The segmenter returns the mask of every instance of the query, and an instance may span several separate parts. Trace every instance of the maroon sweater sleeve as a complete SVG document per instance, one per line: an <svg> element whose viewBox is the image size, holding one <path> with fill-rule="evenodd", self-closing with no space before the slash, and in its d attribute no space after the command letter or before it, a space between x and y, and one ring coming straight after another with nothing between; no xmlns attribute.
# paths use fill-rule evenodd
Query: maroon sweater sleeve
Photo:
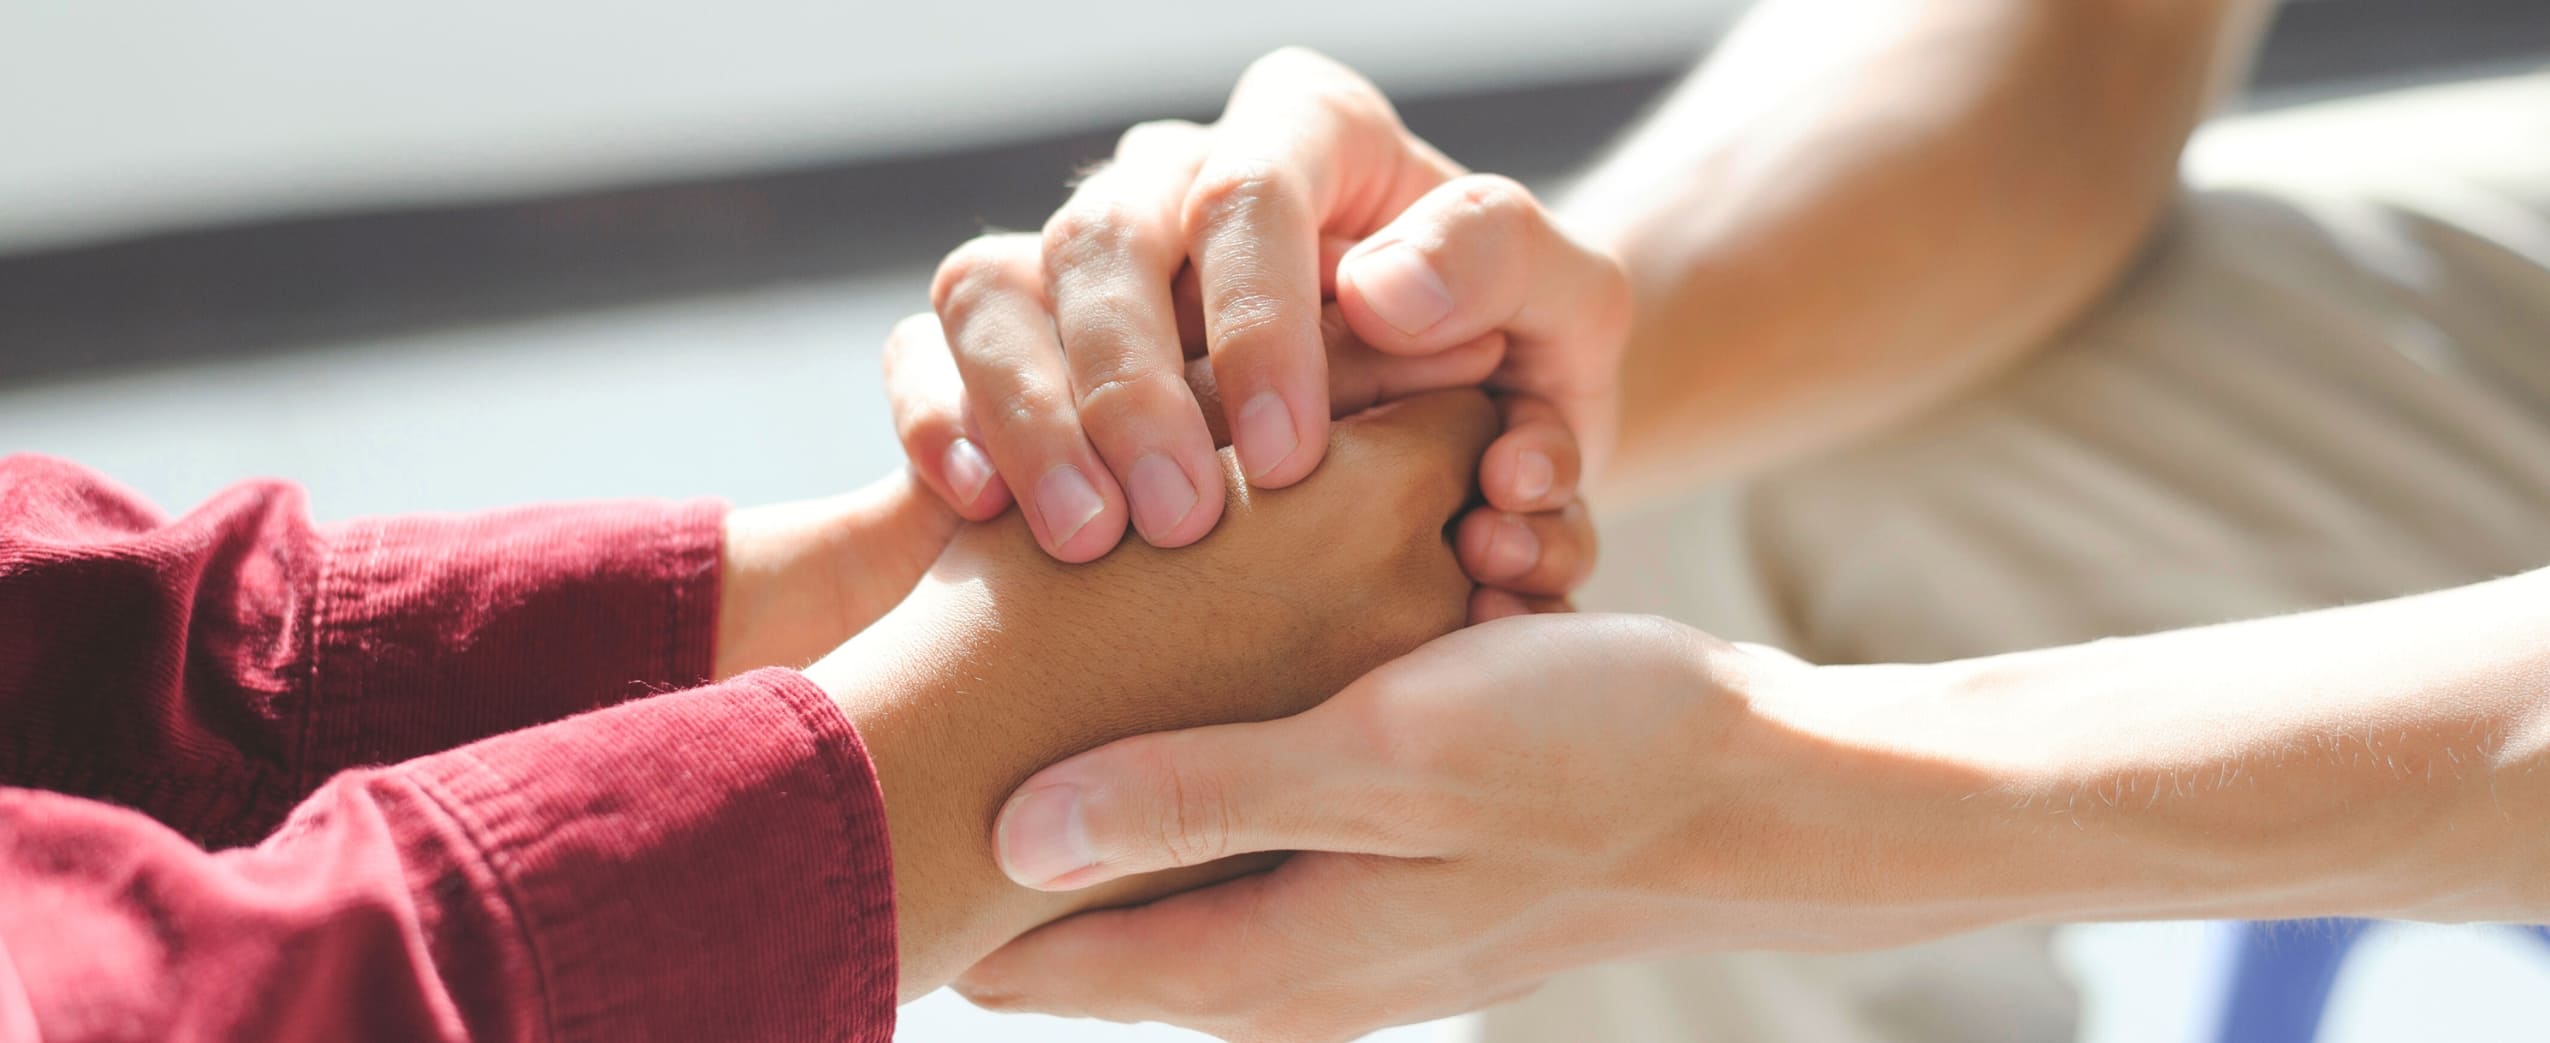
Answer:
<svg viewBox="0 0 2550 1043"><path fill-rule="evenodd" d="M257 847L210 854L141 814L59 794L0 788L0 1040L57 1043L158 1040L877 1040L891 1037L896 989L890 867L880 798L855 734L818 688L797 673L772 668L717 685L618 706L385 768L351 771L326 784Z"/></svg>
<svg viewBox="0 0 2550 1043"><path fill-rule="evenodd" d="M0 782L119 802L211 847L254 842L321 781L348 767L395 762L645 694L703 683L711 662L722 510L715 502L557 505L471 515L397 517L313 526L297 488L277 481L240 484L174 520L110 481L62 460L22 454L0 460Z"/></svg>
<svg viewBox="0 0 2550 1043"><path fill-rule="evenodd" d="M0 1041L197 1038L885 1038L894 999L892 888L880 796L849 724L800 675L773 671L656 699L627 699L696 682L709 666L720 515L715 504L575 506L312 526L291 486L243 484L173 521L102 478L54 459L0 459L0 788L0 891Z"/></svg>

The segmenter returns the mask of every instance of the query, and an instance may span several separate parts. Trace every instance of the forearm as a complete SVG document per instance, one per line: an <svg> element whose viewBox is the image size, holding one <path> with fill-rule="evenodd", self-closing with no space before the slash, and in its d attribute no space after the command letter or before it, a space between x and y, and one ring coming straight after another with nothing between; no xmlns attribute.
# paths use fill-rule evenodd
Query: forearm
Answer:
<svg viewBox="0 0 2550 1043"><path fill-rule="evenodd" d="M1784 458L1900 417L2008 363L2074 315L2115 277L2166 202L2179 151L2209 92L2262 20L2259 3L2189 0L2178 4L1773 0L1749 17L1646 125L1569 193L1567 217L1622 259L1632 279L1639 313L1624 366L1622 436L1613 485L1714 476Z"/></svg>
<svg viewBox="0 0 2550 1043"><path fill-rule="evenodd" d="M1899 700L1851 722L1828 716L1805 730L1862 735L1845 747L1888 750L1888 764L1963 765L1964 792L1931 791L1928 814L1978 860L1999 865L1993 893L1964 896L1983 921L2362 915L2434 920L2550 921L2550 651L2550 569L2490 583L2368 605L1927 667L1867 668L1864 680L1919 678L1907 690L1937 693Z"/></svg>

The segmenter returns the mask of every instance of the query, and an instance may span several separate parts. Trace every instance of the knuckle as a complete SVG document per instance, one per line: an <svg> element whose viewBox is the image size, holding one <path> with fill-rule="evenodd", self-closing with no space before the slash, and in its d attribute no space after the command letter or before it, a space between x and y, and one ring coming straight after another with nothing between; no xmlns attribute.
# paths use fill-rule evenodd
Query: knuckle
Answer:
<svg viewBox="0 0 2550 1043"><path fill-rule="evenodd" d="M1542 207L1531 191L1520 183L1500 175L1482 174L1465 177L1456 193L1457 206L1462 215L1493 230L1509 235L1525 231L1543 222Z"/></svg>
<svg viewBox="0 0 2550 1043"><path fill-rule="evenodd" d="M978 418L986 427L1003 432L1040 427L1052 411L1048 398L1038 387L1022 384L1015 384L992 392L982 404L983 411Z"/></svg>
<svg viewBox="0 0 2550 1043"><path fill-rule="evenodd" d="M1107 379L1099 374L1127 373L1151 367L1151 356L1141 348L1146 320L1145 305L1132 295L1110 287L1073 295L1055 310L1056 327L1071 365L1087 384Z"/></svg>
<svg viewBox="0 0 2550 1043"><path fill-rule="evenodd" d="M1149 820L1139 824L1146 836L1173 865L1194 865L1218 859L1229 853L1232 819L1226 789L1217 782L1169 757L1164 742L1145 745L1141 765L1134 776L1147 780L1148 791L1160 796L1153 804Z"/></svg>
<svg viewBox="0 0 2550 1043"><path fill-rule="evenodd" d="M1249 342L1261 335L1281 328L1290 311L1285 302L1275 295L1256 291L1237 291L1223 295L1213 305L1209 316L1213 342L1218 346Z"/></svg>
<svg viewBox="0 0 2550 1043"><path fill-rule="evenodd" d="M1139 221L1129 207L1116 200L1076 200L1055 213L1044 226L1042 240L1043 259L1049 274L1089 265L1104 265L1131 252L1138 244Z"/></svg>
<svg viewBox="0 0 2550 1043"><path fill-rule="evenodd" d="M1017 237L1008 235L984 235L968 241L946 256L934 274L931 291L934 309L952 325L961 325L961 315L984 296L997 290L1009 279L1017 260Z"/></svg>
<svg viewBox="0 0 2550 1043"><path fill-rule="evenodd" d="M1181 395L1190 394L1182 375L1148 366L1117 365L1099 368L1092 373L1092 380L1080 398L1078 408L1085 427L1095 430L1121 427L1140 417L1153 416L1175 407Z"/></svg>
<svg viewBox="0 0 2550 1043"><path fill-rule="evenodd" d="M1184 225L1192 232L1235 221L1244 221L1286 198L1296 178L1272 159L1253 158L1221 162L1200 173L1190 187L1183 204Z"/></svg>

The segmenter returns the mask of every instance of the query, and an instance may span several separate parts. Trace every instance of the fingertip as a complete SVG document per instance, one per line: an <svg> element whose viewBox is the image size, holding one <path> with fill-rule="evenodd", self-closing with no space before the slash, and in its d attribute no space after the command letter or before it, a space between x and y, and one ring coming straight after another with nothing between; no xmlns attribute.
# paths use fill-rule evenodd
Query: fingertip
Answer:
<svg viewBox="0 0 2550 1043"><path fill-rule="evenodd" d="M1423 252L1402 241L1354 251L1340 261L1335 278L1338 303L1351 328L1379 349L1396 354L1422 350L1432 345L1428 335L1442 328L1459 307L1451 289Z"/></svg>
<svg viewBox="0 0 2550 1043"><path fill-rule="evenodd" d="M1021 886L1044 891L1073 890L1104 879L1106 870L1099 862L1090 839L1085 801L1080 787L1066 783L1053 783L1024 789L1006 801L994 824L996 860L1005 875Z"/></svg>
<svg viewBox="0 0 2550 1043"><path fill-rule="evenodd" d="M1520 513L1532 513L1560 508L1574 497L1573 481L1577 468L1561 465L1566 454L1538 429L1508 431L1493 442L1481 462L1480 480L1481 492L1489 504L1502 510Z"/></svg>
<svg viewBox="0 0 2550 1043"><path fill-rule="evenodd" d="M1464 570L1477 582L1492 584L1513 580L1529 573L1540 563L1542 552L1539 538L1520 516L1496 509L1472 510L1462 518L1456 537L1457 549Z"/></svg>
<svg viewBox="0 0 2550 1043"><path fill-rule="evenodd" d="M1233 444L1245 477L1254 487L1271 489L1291 486L1311 474L1325 454L1328 422L1324 409L1304 410L1275 390L1261 391L1242 404L1231 420Z"/></svg>
<svg viewBox="0 0 2550 1043"><path fill-rule="evenodd" d="M1057 560L1072 564L1084 563L1105 555L1121 539L1126 523L1121 494L1101 469L1094 474L1084 466L1066 463L1051 467L1036 483L1030 516L1040 544Z"/></svg>
<svg viewBox="0 0 2550 1043"><path fill-rule="evenodd" d="M1482 457L1480 481L1483 497L1497 508L1522 513L1534 513L1557 509L1575 500L1583 469L1579 442L1552 406L1539 398L1518 395L1501 397L1498 404L1505 428Z"/></svg>
<svg viewBox="0 0 2550 1043"><path fill-rule="evenodd" d="M942 455L941 474L955 503L961 505L973 502L996 473L988 458L969 439L957 438L950 441Z"/></svg>
<svg viewBox="0 0 2550 1043"><path fill-rule="evenodd" d="M970 504L958 510L959 515L969 521L980 522L989 521L999 517L1015 502L1015 496L1003 479L995 475Z"/></svg>
<svg viewBox="0 0 2550 1043"><path fill-rule="evenodd" d="M1143 474L1144 466L1138 463L1127 482L1136 520L1135 531L1151 546L1166 549L1188 546L1206 536L1218 525L1226 506L1226 490L1217 457L1207 456L1207 460L1217 461L1209 468L1180 467L1178 473L1183 487L1166 493L1153 491L1146 496L1146 486L1166 486L1164 482ZM1174 494L1181 491L1191 498L1191 504L1176 520L1158 524L1143 524L1144 504L1166 498L1174 499Z"/></svg>

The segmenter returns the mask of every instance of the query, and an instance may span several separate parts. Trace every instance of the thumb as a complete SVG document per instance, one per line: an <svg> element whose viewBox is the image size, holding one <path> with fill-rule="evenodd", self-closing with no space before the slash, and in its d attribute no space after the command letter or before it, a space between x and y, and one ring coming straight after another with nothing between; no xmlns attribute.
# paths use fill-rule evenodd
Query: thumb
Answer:
<svg viewBox="0 0 2550 1043"><path fill-rule="evenodd" d="M1004 873L1021 885L1051 891L1079 889L1124 876L1206 863L1233 855L1264 851L1335 850L1397 854L1371 810L1377 775L1367 762L1348 755L1338 715L1315 709L1292 718L1136 736L1082 754L1035 774L1012 795L995 822L996 851Z"/></svg>

